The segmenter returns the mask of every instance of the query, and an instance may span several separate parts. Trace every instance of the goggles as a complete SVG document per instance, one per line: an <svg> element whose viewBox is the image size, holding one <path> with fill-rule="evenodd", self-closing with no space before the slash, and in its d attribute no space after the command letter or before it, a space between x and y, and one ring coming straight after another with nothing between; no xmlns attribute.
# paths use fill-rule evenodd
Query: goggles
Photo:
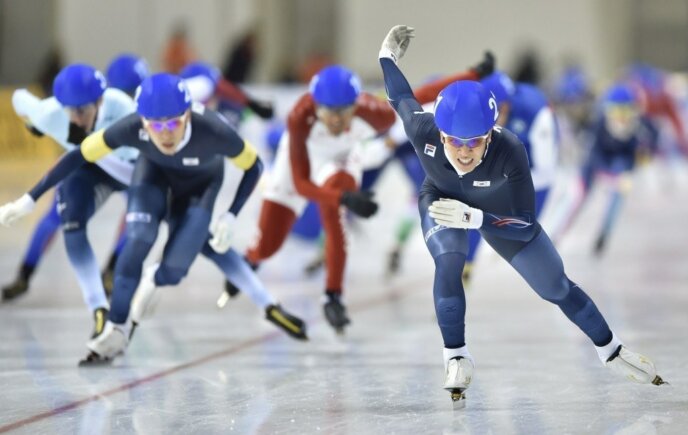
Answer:
<svg viewBox="0 0 688 435"><path fill-rule="evenodd" d="M464 139L449 135L443 133L445 138L445 143L453 146L459 149L462 145L472 149L484 144L490 132L486 133L486 134L479 136Z"/></svg>
<svg viewBox="0 0 688 435"><path fill-rule="evenodd" d="M151 120L145 119L144 121L151 129L157 133L162 133L166 128L168 131L172 131L178 128L183 124L184 120L184 115L183 115L165 120Z"/></svg>
<svg viewBox="0 0 688 435"><path fill-rule="evenodd" d="M622 120L631 119L639 115L639 109L633 105L623 104L609 104L604 108L605 115L611 118L616 119Z"/></svg>

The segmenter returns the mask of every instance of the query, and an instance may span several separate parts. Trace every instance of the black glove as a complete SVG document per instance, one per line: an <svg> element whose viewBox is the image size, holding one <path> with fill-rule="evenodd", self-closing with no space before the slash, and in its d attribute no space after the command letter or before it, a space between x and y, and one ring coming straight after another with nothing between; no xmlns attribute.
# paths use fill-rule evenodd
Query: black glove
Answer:
<svg viewBox="0 0 688 435"><path fill-rule="evenodd" d="M472 68L478 75L478 79L480 80L487 76L491 75L495 70L496 59L491 51L485 51L482 61Z"/></svg>
<svg viewBox="0 0 688 435"><path fill-rule="evenodd" d="M341 197L340 203L357 215L362 217L367 218L373 215L377 212L378 207L377 203L372 200L373 192L369 191L344 191Z"/></svg>
<svg viewBox="0 0 688 435"><path fill-rule="evenodd" d="M247 105L256 115L263 119L271 119L274 115L274 109L272 103L268 102L264 102L258 101L251 99L249 99Z"/></svg>
<svg viewBox="0 0 688 435"><path fill-rule="evenodd" d="M25 125L29 132L34 136L39 138L44 136L44 133L32 125L27 123Z"/></svg>

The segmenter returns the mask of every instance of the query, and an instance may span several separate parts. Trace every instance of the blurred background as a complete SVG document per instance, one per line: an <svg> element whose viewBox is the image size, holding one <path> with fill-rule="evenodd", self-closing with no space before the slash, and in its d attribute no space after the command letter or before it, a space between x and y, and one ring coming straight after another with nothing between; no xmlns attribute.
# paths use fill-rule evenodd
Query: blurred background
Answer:
<svg viewBox="0 0 688 435"><path fill-rule="evenodd" d="M411 0L195 0L123 0L116 2L81 0L0 0L0 156L17 155L17 142L27 142L31 145L21 147L21 153L45 153L45 147L31 146L33 140L17 120L10 103L11 92L18 87L28 87L39 95L50 96L52 80L61 67L74 62L88 63L103 71L117 53L134 53L147 61L151 71L177 71L193 59L216 65L227 79L235 83L261 84L304 83L324 65L337 61L355 70L368 85L380 85L381 73L376 58L380 44L390 26L403 23L416 27L418 35L401 66L412 84L418 84L432 75L453 73L475 64L487 48L495 53L499 67L519 81L534 82L549 90L567 67L574 65L584 72L592 87L606 86L628 63L642 61L668 71L682 71L688 68L688 53L684 43L688 38L688 1L684 0L581 0L574 2L563 0L484 1L450 0L417 1ZM282 104L277 102L278 115L288 109L291 99Z"/></svg>
<svg viewBox="0 0 688 435"><path fill-rule="evenodd" d="M181 0L123 0L116 2L81 0L1 0L0 5L0 83L4 85L26 84L40 79L40 73L50 65L82 61L103 69L114 55L125 50L146 58L154 71L165 67L164 53L175 33L184 35L195 58L226 67L242 43L247 61L245 80L265 83L297 78L305 63L321 57L342 63L357 71L366 80L380 79L376 56L381 41L392 24L408 24L417 28L418 36L403 66L411 80L420 80L426 75L451 71L464 67L488 48L495 52L503 69L513 71L527 54L538 58L544 78L554 76L568 63L575 61L588 71L593 79L605 78L630 61L644 61L672 70L688 68L688 54L683 43L688 39L688 1L682 0L581 0L574 2L562 0L492 0L480 2L464 0L381 0L372 2L364 0L199 0L192 2Z"/></svg>

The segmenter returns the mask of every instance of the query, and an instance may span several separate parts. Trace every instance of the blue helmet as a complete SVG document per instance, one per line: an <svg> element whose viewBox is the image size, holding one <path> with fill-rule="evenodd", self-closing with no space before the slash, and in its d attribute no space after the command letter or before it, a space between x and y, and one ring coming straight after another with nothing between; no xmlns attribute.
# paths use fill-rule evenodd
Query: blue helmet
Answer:
<svg viewBox="0 0 688 435"><path fill-rule="evenodd" d="M360 92L361 88L360 80L357 75L350 70L339 65L332 65L323 69L311 79L309 90L316 104L329 107L339 107L348 106L354 104Z"/></svg>
<svg viewBox="0 0 688 435"><path fill-rule="evenodd" d="M501 71L496 71L484 78L480 82L486 89L494 95L498 104L507 103L511 102L515 89L514 83L508 75Z"/></svg>
<svg viewBox="0 0 688 435"><path fill-rule="evenodd" d="M181 70L179 74L181 78L188 79L194 77L202 76L208 78L216 87L222 76L219 69L209 64L202 62L194 62L189 64L188 64Z"/></svg>
<svg viewBox="0 0 688 435"><path fill-rule="evenodd" d="M132 94L141 83L144 78L149 75L148 65L144 59L132 54L121 54L113 59L107 69L106 74L108 86L119 89L127 93Z"/></svg>
<svg viewBox="0 0 688 435"><path fill-rule="evenodd" d="M143 80L136 92L135 100L137 105L137 111L142 117L152 119L172 118L183 114L191 105L191 97L185 84L181 78L175 75L167 73L159 73L150 76Z"/></svg>
<svg viewBox="0 0 688 435"><path fill-rule="evenodd" d="M455 82L449 85L440 92L435 103L435 123L441 131L448 135L463 139L467 139L485 135L494 127L498 114L496 98L479 82L465 80Z"/></svg>
<svg viewBox="0 0 688 435"><path fill-rule="evenodd" d="M635 105L639 103L639 98L632 86L624 83L617 83L608 88L603 98L603 103L607 105Z"/></svg>
<svg viewBox="0 0 688 435"><path fill-rule="evenodd" d="M573 103L582 101L591 95L590 86L587 78L581 69L577 67L569 67L564 72L556 84L555 93L555 98L559 101L566 103Z"/></svg>
<svg viewBox="0 0 688 435"><path fill-rule="evenodd" d="M72 64L62 69L56 77L53 83L53 93L60 104L66 107L77 107L89 104L94 103L100 98L107 86L106 80L102 73L91 66L84 64Z"/></svg>

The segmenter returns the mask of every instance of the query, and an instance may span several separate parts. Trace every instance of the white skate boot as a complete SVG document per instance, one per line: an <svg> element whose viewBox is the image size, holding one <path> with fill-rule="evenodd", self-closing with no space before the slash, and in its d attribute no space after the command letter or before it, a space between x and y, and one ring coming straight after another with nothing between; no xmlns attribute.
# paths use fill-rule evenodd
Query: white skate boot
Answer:
<svg viewBox="0 0 688 435"><path fill-rule="evenodd" d="M469 386L473 376L474 366L474 361L465 346L458 349L444 349L445 363L445 379L443 388L450 392L454 409L461 409L465 407L465 391Z"/></svg>
<svg viewBox="0 0 688 435"><path fill-rule="evenodd" d="M146 268L142 276L138 286L132 299L129 318L136 326L145 317L151 317L159 298L159 293L155 284L154 277L159 265L156 263Z"/></svg>
<svg viewBox="0 0 688 435"><path fill-rule="evenodd" d="M87 348L91 351L84 360L80 361L79 366L87 366L109 364L116 355L123 353L127 345L130 332L130 324L117 324L107 321L101 334L87 342Z"/></svg>
<svg viewBox="0 0 688 435"><path fill-rule="evenodd" d="M653 362L647 357L627 349L624 345L619 345L616 351L606 360L605 365L615 372L624 377L637 383L658 385L667 384L657 373Z"/></svg>

